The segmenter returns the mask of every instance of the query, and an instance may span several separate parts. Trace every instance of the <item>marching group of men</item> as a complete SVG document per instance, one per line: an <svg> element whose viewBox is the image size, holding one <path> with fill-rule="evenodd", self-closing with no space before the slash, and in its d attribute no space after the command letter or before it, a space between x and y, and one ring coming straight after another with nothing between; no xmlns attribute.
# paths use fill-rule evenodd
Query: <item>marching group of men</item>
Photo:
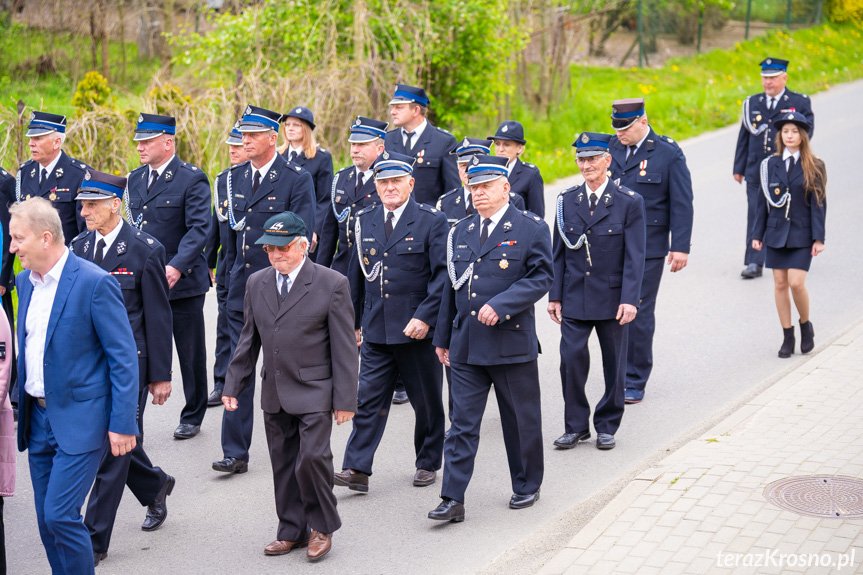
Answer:
<svg viewBox="0 0 863 575"><path fill-rule="evenodd" d="M456 138L426 120L429 99L424 89L398 84L389 108L396 128L387 132L388 122L358 116L347 129L352 165L337 172L322 210L310 173L276 152L282 114L250 105L227 138L231 165L210 183L202 170L176 157L174 117L140 114L134 136L142 164L125 178L99 172L63 153L66 118L34 111L28 131L32 159L0 182L12 219L4 240L26 270L18 276L19 448L28 448L40 533L54 572L87 574L106 557L116 511L126 484L147 509L143 530L161 527L175 479L151 463L143 448L143 411L148 400L161 405L171 395L172 340L177 350L186 401L173 437L186 440L197 435L208 404L203 298L215 279L219 310L212 404L223 403L222 459L212 463L216 472L247 472L254 414L255 366L263 350L261 403L274 476L279 529L265 553L276 556L304 546L311 561L330 551L332 534L340 525L332 485L366 492L396 386L402 383L415 413L413 485L430 486L443 466L440 506L428 513L431 520L464 521L466 490L472 475L488 393L495 388L511 477L510 508L530 508L539 498L544 463L534 305L548 293L548 316L561 326L560 370L565 408L564 432L553 444L566 450L590 438L590 407L585 392L589 362L587 340L595 328L601 345L605 393L592 412L597 449L612 449L626 403L642 402L653 363L654 308L665 262L674 273L687 265L693 218L691 178L679 145L650 128L643 98L612 102L612 134L581 132L573 144L584 184L565 190L555 200L551 231L545 221L543 183L537 168L518 159L526 141L520 123L507 120L491 138ZM340 472L333 472L330 427L353 419ZM7 313L11 313L11 257L4 259L0 284ZM66 348L52 356L59 336L83 351ZM767 59L761 68L770 72L787 61ZM442 401L444 372L450 390L447 410ZM93 486L83 525L79 509ZM117 317L122 296L128 319ZM138 380L129 366L137 358Z"/></svg>

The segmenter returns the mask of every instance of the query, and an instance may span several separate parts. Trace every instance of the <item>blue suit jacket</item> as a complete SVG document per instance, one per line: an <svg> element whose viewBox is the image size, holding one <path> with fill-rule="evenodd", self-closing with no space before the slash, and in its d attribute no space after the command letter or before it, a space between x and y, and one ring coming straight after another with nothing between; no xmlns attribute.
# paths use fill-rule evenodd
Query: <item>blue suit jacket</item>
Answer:
<svg viewBox="0 0 863 575"><path fill-rule="evenodd" d="M381 204L359 212L357 216L360 220L362 237L355 238L361 245L363 261L367 273L371 272L376 263L381 262L380 276L373 282L368 281L362 273L358 258L352 257L349 269L352 297L354 303L356 328L362 327L364 340L379 344L397 344L415 342L402 332L413 317L431 326L427 338L432 337L440 308L441 296L447 282L445 245L448 226L445 215L436 209L418 203L410 197L389 239L385 236L385 209Z"/></svg>
<svg viewBox="0 0 863 575"><path fill-rule="evenodd" d="M535 165L524 162L517 158L516 161L510 173L508 178L511 188L511 192L520 196L523 200L526 209L544 218L545 214L544 189L544 183L540 171Z"/></svg>
<svg viewBox="0 0 863 575"><path fill-rule="evenodd" d="M445 213L450 224L453 225L467 216L464 190L463 186L452 190L441 196L437 202L437 208ZM510 203L521 211L525 210L524 199L517 193L510 191Z"/></svg>
<svg viewBox="0 0 863 575"><path fill-rule="evenodd" d="M773 111L767 111L768 99L765 93L756 94L748 97L749 115L748 119L755 128L765 124L769 127L758 136L753 136L741 122L734 161L734 174L743 174L748 182L753 185L757 185L760 181L758 171L761 161L767 157L774 154L777 131L774 126L774 122L790 111L796 111L802 114L809 120L811 128L809 132L810 140L814 135L815 122L810 100L807 95L792 92L786 88L783 95Z"/></svg>
<svg viewBox="0 0 863 575"><path fill-rule="evenodd" d="M210 289L210 283L204 249L211 221L211 189L206 175L198 167L181 161L176 155L167 165L149 193L147 189L149 170L148 166L141 166L128 175L129 205L133 222L141 215L141 230L156 238L166 249L167 264L179 270L182 275L170 292L170 299L179 299L204 294Z"/></svg>
<svg viewBox="0 0 863 575"><path fill-rule="evenodd" d="M130 435L138 433L136 418L138 402L138 362L135 340L128 320L120 286L108 273L93 264L70 253L62 273L49 319L44 356L44 379L48 417L59 447L70 455L82 454L102 448L105 444L108 431ZM27 376L26 353L26 321L33 289L28 269L17 275L19 297L17 334L20 347L18 352L19 402L18 447L23 452L28 446L30 416L33 403L25 391Z"/></svg>
<svg viewBox="0 0 863 575"><path fill-rule="evenodd" d="M554 281L549 294L549 301L560 301L564 317L581 320L603 320L614 319L621 304L639 305L645 262L645 241L644 202L638 194L609 181L591 217L589 208L588 189L584 184L562 192L564 233L571 243L575 244L583 233L587 236L587 244L576 250L568 248L560 238L560 231L556 220L554 228ZM586 259L589 248L591 263Z"/></svg>
<svg viewBox="0 0 863 575"><path fill-rule="evenodd" d="M81 231L86 229L85 221L80 215L80 208L74 199L83 180L87 165L68 156L65 152L61 150L59 159L53 171L45 182L39 183L39 173L42 169L40 164L31 159L20 166L19 170L21 187L20 192L22 201L31 196L39 196L51 201L59 213L63 227L64 239L67 244Z"/></svg>
<svg viewBox="0 0 863 575"><path fill-rule="evenodd" d="M768 192L774 200L779 200L786 191L790 189L791 205L786 219L786 207L769 209L763 193L758 195L757 215L753 224L753 239L763 240L764 244L773 248L810 248L816 239L825 242L826 200L819 206L813 195L806 199L803 170L801 164L797 162L789 174L786 169L785 163L780 156L772 156L767 161L767 182Z"/></svg>
<svg viewBox="0 0 863 575"><path fill-rule="evenodd" d="M417 158L412 170L415 181L413 196L417 202L434 206L439 197L445 192L461 185L455 156L448 153L457 146L455 138L451 133L432 125L430 121L418 139L414 141L410 152L405 151L401 127L387 132L385 139L385 149Z"/></svg>
<svg viewBox="0 0 863 575"><path fill-rule="evenodd" d="M462 277L470 263L474 264L472 276L457 292L449 282L445 287L434 340L435 347L448 348L451 361L479 365L490 365L522 363L536 359L540 350L535 328L534 305L547 293L552 281L551 240L547 224L538 216L528 211L519 211L511 203L504 216L492 231L484 244L480 247L481 221L478 213L455 224L453 239L453 261L457 278ZM483 325L475 316L486 303L499 315L499 322L492 326Z"/></svg>
<svg viewBox="0 0 863 575"><path fill-rule="evenodd" d="M0 265L0 286L6 287L7 290L13 289L14 285L13 265L16 255L8 253L11 240L9 233L9 225L10 221L9 208L15 201L15 178L0 167L0 224L3 228L2 239L3 243L2 248L2 265Z"/></svg>
<svg viewBox="0 0 863 575"><path fill-rule="evenodd" d="M612 157L610 178L621 185L638 193L644 200L646 231L646 258L657 258L666 256L669 250L669 232L671 236L670 251L690 253L693 216L693 196L690 172L686 164L686 160L679 146L669 138L657 135L651 128L644 142L630 159L626 161L626 147L614 136L610 142L609 150Z"/></svg>
<svg viewBox="0 0 863 575"><path fill-rule="evenodd" d="M329 209L334 167L331 153L318 146L314 158L310 159L306 157L305 152L301 152L295 159L293 163L302 167L312 175L316 205L315 214L315 225L313 232L317 234L320 242L321 230L326 212ZM289 153L286 149L284 156L289 161Z"/></svg>
<svg viewBox="0 0 863 575"><path fill-rule="evenodd" d="M215 189L214 197L215 201L208 237L205 246L205 253L208 269L215 269L215 283L222 286L228 286L230 267L234 261L234 253L236 246L230 240L230 226L227 220L227 170L217 175L213 185ZM225 219L221 221L220 216Z"/></svg>

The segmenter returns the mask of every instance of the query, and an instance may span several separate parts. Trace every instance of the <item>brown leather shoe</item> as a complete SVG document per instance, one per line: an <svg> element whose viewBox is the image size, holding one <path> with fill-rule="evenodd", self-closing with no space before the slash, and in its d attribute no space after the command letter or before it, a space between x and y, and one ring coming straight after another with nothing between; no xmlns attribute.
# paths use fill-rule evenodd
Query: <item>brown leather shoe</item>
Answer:
<svg viewBox="0 0 863 575"><path fill-rule="evenodd" d="M292 550L308 546L309 542L309 538L299 542L276 540L267 545L264 550L265 555L274 556L287 554Z"/></svg>
<svg viewBox="0 0 863 575"><path fill-rule="evenodd" d="M429 471L422 469L417 469L413 479L413 485L420 487L432 485L436 479L436 471Z"/></svg>
<svg viewBox="0 0 863 575"><path fill-rule="evenodd" d="M307 556L310 561L317 561L324 557L331 550L331 534L326 534L313 530L312 531L311 537L308 543Z"/></svg>
<svg viewBox="0 0 863 575"><path fill-rule="evenodd" d="M334 474L334 483L335 485L348 487L351 490L357 491L365 493L368 492L368 485L369 475L349 469L343 469L342 471Z"/></svg>

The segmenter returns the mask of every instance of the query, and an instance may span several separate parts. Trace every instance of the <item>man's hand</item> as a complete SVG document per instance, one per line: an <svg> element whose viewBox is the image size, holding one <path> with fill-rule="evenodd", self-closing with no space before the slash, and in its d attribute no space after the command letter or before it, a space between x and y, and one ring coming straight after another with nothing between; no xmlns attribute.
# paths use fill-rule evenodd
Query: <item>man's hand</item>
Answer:
<svg viewBox="0 0 863 575"><path fill-rule="evenodd" d="M7 290L7 288L3 286L0 286L0 296L4 296Z"/></svg>
<svg viewBox="0 0 863 575"><path fill-rule="evenodd" d="M478 320L485 325L490 326L496 325L499 320L499 318L497 314L489 304L485 304L480 310L477 316Z"/></svg>
<svg viewBox="0 0 863 575"><path fill-rule="evenodd" d="M172 390L171 381L162 381L160 382L153 382L149 384L149 390L153 397L152 402L155 405L163 405L170 396Z"/></svg>
<svg viewBox="0 0 863 575"><path fill-rule="evenodd" d="M620 320L620 325L624 325L634 320L636 316L637 312L636 306L629 304L620 304L617 314L615 319Z"/></svg>
<svg viewBox="0 0 863 575"><path fill-rule="evenodd" d="M683 252L675 252L671 251L673 252L669 252L667 263L670 264L670 271L675 272L679 271L686 267L688 260L688 254Z"/></svg>
<svg viewBox="0 0 863 575"><path fill-rule="evenodd" d="M421 340L425 338L429 330L429 325L413 317L402 332L407 336L414 339Z"/></svg>
<svg viewBox="0 0 863 575"><path fill-rule="evenodd" d="M168 265L166 268L166 276L168 283L169 289L173 288L181 276L181 272L176 268L172 266Z"/></svg>
<svg viewBox="0 0 863 575"><path fill-rule="evenodd" d="M740 184L743 182L744 176L743 174L734 174L733 176L735 181L739 184Z"/></svg>
<svg viewBox="0 0 863 575"><path fill-rule="evenodd" d="M334 417L338 426L349 421L354 417L355 413L353 412L338 410L334 410Z"/></svg>
<svg viewBox="0 0 863 575"><path fill-rule="evenodd" d="M227 411L234 411L238 409L238 402L236 397L234 397L223 395L221 399L224 406Z"/></svg>
<svg viewBox="0 0 863 575"><path fill-rule="evenodd" d="M813 244L811 254L813 257L818 255L819 254L823 251L825 246L823 242L819 240L816 240Z"/></svg>
<svg viewBox="0 0 863 575"><path fill-rule="evenodd" d="M450 366L449 355L449 350L444 348L436 347L435 349L437 357L442 364L446 366Z"/></svg>
<svg viewBox="0 0 863 575"><path fill-rule="evenodd" d="M547 307L547 311L554 322L561 325L562 320L561 303L560 301L550 301Z"/></svg>
<svg viewBox="0 0 863 575"><path fill-rule="evenodd" d="M209 277L211 285L214 285L215 283L215 269L210 269L208 270L209 274Z"/></svg>
<svg viewBox="0 0 863 575"><path fill-rule="evenodd" d="M314 253L315 250L318 244L318 236L317 234L313 232L312 238L311 240L309 249L309 253Z"/></svg>
<svg viewBox="0 0 863 575"><path fill-rule="evenodd" d="M753 239L751 243L752 248L757 251L760 251L762 248L762 242L761 240Z"/></svg>
<svg viewBox="0 0 863 575"><path fill-rule="evenodd" d="M355 329L355 333L356 341L358 347L361 346L363 340L362 336L362 332L361 328L359 329Z"/></svg>
<svg viewBox="0 0 863 575"><path fill-rule="evenodd" d="M129 453L136 445L136 436L121 434L109 431L108 436L111 447L112 455L118 457Z"/></svg>

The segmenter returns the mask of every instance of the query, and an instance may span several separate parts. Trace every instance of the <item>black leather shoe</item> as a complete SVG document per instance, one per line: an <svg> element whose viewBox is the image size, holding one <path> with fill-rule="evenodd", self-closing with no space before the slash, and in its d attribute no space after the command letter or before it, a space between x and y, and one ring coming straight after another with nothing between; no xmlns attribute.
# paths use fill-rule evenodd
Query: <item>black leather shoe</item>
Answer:
<svg viewBox="0 0 863 575"><path fill-rule="evenodd" d="M408 403L409 399L405 390L395 391L393 398L392 403L398 405Z"/></svg>
<svg viewBox="0 0 863 575"><path fill-rule="evenodd" d="M555 447L562 449L569 449L573 448L581 441L585 441L591 437L590 430L573 433L565 433L556 440L554 442Z"/></svg>
<svg viewBox="0 0 863 575"><path fill-rule="evenodd" d="M232 457L227 457L222 460L218 461L212 463L212 469L220 472L241 474L248 472L248 462Z"/></svg>
<svg viewBox="0 0 863 575"><path fill-rule="evenodd" d="M794 329L793 326L790 328L783 328L783 342L778 352L778 357L783 358L788 358L794 353L795 341Z"/></svg>
<svg viewBox="0 0 863 575"><path fill-rule="evenodd" d="M801 340L800 349L801 353L806 354L812 351L815 347L814 340L814 328L810 320L804 323L800 323Z"/></svg>
<svg viewBox="0 0 863 575"><path fill-rule="evenodd" d="M508 505L512 509L522 509L530 507L534 505L534 503L538 501L540 497L540 492L538 489L536 493L521 495L523 494L513 494Z"/></svg>
<svg viewBox="0 0 863 575"><path fill-rule="evenodd" d="M222 389L216 387L209 395L207 401L207 406L209 407L218 406L222 405L221 397L222 399Z"/></svg>
<svg viewBox="0 0 863 575"><path fill-rule="evenodd" d="M604 450L609 450L614 448L616 444L615 440L613 435L605 433L597 433L597 441L596 443L597 449Z"/></svg>
<svg viewBox="0 0 863 575"><path fill-rule="evenodd" d="M176 429L173 435L174 439L189 439L195 437L200 431L200 425L196 425L180 423Z"/></svg>
<svg viewBox="0 0 863 575"><path fill-rule="evenodd" d="M741 277L745 279L753 279L762 276L763 270L763 266L754 263L750 263L744 269L741 273Z"/></svg>
<svg viewBox="0 0 863 575"><path fill-rule="evenodd" d="M462 503L447 498L443 498L441 504L436 508L428 513L428 518L434 520L458 522L463 522L465 518L465 509Z"/></svg>
<svg viewBox="0 0 863 575"><path fill-rule="evenodd" d="M175 484L175 477L168 475L165 482L154 500L148 507L145 519L142 525L142 530L147 531L153 531L159 528L165 521L167 517L167 511L166 500L167 496L171 494Z"/></svg>
<svg viewBox="0 0 863 575"><path fill-rule="evenodd" d="M100 561L106 558L107 556L107 552L93 552L93 557L94 567L99 565Z"/></svg>

